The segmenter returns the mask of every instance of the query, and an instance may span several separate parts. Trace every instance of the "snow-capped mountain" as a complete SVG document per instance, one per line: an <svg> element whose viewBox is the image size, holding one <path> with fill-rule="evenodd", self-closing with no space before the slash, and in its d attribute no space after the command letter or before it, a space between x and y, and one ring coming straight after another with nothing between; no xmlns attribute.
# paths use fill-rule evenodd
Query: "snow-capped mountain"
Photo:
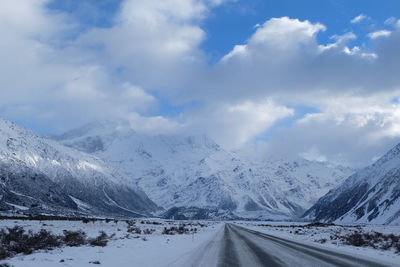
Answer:
<svg viewBox="0 0 400 267"><path fill-rule="evenodd" d="M316 220L329 221L334 221L340 223L363 223L386 224L400 224L400 143L372 165L365 168L351 176L341 185L336 188L323 197L309 210L305 214L306 217Z"/></svg>
<svg viewBox="0 0 400 267"><path fill-rule="evenodd" d="M30 214L40 213L61 214L112 214L133 216L141 214L149 214L158 208L144 193L133 186L127 187L124 177L97 157L63 146L55 141L42 138L32 132L0 118L0 212L16 212Z"/></svg>
<svg viewBox="0 0 400 267"><path fill-rule="evenodd" d="M226 151L207 136L180 136L146 135L135 132L127 121L117 121L115 122L101 122L93 123L54 138L65 145L86 152L91 153L107 162L129 179L128 183L140 186L156 204L170 210L166 213L173 217L241 217L282 219L300 215L319 198L351 174L351 170L344 168L330 167L325 164L308 161L300 158L290 161L266 159L256 161L243 158L237 153Z"/></svg>

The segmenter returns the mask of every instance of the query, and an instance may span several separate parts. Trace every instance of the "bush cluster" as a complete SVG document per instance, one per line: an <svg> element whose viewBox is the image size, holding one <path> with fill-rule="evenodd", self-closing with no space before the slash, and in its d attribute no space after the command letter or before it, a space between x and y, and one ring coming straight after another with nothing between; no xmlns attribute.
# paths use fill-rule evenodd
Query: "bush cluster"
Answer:
<svg viewBox="0 0 400 267"><path fill-rule="evenodd" d="M139 228L141 227L129 226L128 225L127 232L137 234L141 234L142 232L143 231Z"/></svg>
<svg viewBox="0 0 400 267"><path fill-rule="evenodd" d="M187 229L188 224L182 224L178 226L179 227L174 226L167 228L169 227L164 227L162 234L169 235L182 234L195 233L197 232L197 228L192 228L194 227L188 228Z"/></svg>
<svg viewBox="0 0 400 267"><path fill-rule="evenodd" d="M257 226L265 227L284 228L294 228L309 229L317 227L323 227L338 226L334 224L332 223L328 223L314 222L312 223L311 223L303 225L280 225L262 224L258 224ZM350 226L352 227L356 227L358 228L360 226ZM341 225L337 225L339 226Z"/></svg>
<svg viewBox="0 0 400 267"><path fill-rule="evenodd" d="M30 254L37 250L43 250L41 249L49 250L64 246L69 246L73 247L85 245L100 246L106 246L107 242L110 237L104 232L101 232L99 236L95 238L87 238L85 233L82 231L70 231L64 230L63 235L55 235L48 231L43 229L35 234L31 231L26 232L21 226L16 226L12 228L0 229L0 260L11 257L19 253Z"/></svg>
<svg viewBox="0 0 400 267"><path fill-rule="evenodd" d="M18 216L4 216L0 215L0 220L12 220L33 221L82 221L83 223L87 223L91 222L93 223L99 221L104 221L107 223L113 221L114 223L118 223L118 219L103 218L87 217L78 217L80 216L72 217L59 216L45 215L40 215Z"/></svg>
<svg viewBox="0 0 400 267"><path fill-rule="evenodd" d="M149 235L153 234L156 230L155 229L151 229L145 228L147 229L143 230L143 234L148 235Z"/></svg>
<svg viewBox="0 0 400 267"><path fill-rule="evenodd" d="M150 225L148 224L157 225L161 225L162 223L155 221L143 221L143 220L139 223L143 224L147 224Z"/></svg>
<svg viewBox="0 0 400 267"><path fill-rule="evenodd" d="M360 247L371 247L377 249L390 250L388 249L394 248L397 253L400 253L400 237L393 234L386 235L378 232L370 233L361 233L357 231L353 233L340 238L345 244Z"/></svg>
<svg viewBox="0 0 400 267"><path fill-rule="evenodd" d="M26 233L24 229L18 225L14 227L0 230L0 259L7 258L19 253L30 254L35 250L44 249L49 249L61 246L61 240L56 236L52 234L46 230L42 230L37 233L33 233L30 231Z"/></svg>

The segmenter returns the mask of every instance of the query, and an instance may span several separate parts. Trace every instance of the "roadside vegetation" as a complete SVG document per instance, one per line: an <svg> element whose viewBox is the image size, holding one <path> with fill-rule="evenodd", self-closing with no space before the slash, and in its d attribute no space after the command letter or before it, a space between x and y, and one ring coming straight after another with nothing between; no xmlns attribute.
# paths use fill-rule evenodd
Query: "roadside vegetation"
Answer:
<svg viewBox="0 0 400 267"><path fill-rule="evenodd" d="M30 231L26 232L21 226L14 226L16 227L1 229L0 232L0 260L15 256L17 254L21 253L26 255L31 254L35 251L40 250L51 250L65 246L76 247L85 245L98 246L104 247L112 236L108 236L105 232L101 232L96 238L88 238L85 232L81 231L70 231L64 230L63 235L55 235L48 231L43 229L36 233Z"/></svg>
<svg viewBox="0 0 400 267"><path fill-rule="evenodd" d="M198 233L199 228L207 227L207 224L199 222L180 222L168 220L163 221L147 219L130 219L120 218L116 219L104 218L76 217L42 216L18 217L2 216L0 221L6 222L0 228L0 261L6 259L14 257L19 254L28 255L40 250L43 251L48 251L65 247L96 246L105 248L110 240L129 239L140 239L146 242L153 234L162 235L170 235L193 234Z"/></svg>
<svg viewBox="0 0 400 267"><path fill-rule="evenodd" d="M396 253L400 254L400 235L390 234L385 234L375 231L366 231L361 225L338 225L331 223L325 223L315 222L310 224L298 225L283 225L261 224L257 224L257 226L274 228L275 230L280 231L284 229L290 234L304 236L316 237L322 233L324 233L325 238L314 239L314 241L323 244L328 243L346 245L358 247L368 247L381 250L390 250Z"/></svg>

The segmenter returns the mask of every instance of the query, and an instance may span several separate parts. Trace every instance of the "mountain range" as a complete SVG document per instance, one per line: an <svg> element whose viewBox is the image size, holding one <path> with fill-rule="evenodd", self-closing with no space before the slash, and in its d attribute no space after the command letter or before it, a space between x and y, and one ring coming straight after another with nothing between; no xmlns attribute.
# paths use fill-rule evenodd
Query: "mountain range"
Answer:
<svg viewBox="0 0 400 267"><path fill-rule="evenodd" d="M296 156L284 159L270 156L250 157L238 151L234 152L224 149L209 137L202 135L193 136L177 135L150 135L136 132L129 122L122 120L95 122L57 136L42 137L9 121L0 118L0 214L44 214L74 216L156 216L179 219L239 219L290 220L302 218L308 220L341 223L359 223L400 224L400 143L372 165L357 171L348 168L310 161Z"/></svg>
<svg viewBox="0 0 400 267"><path fill-rule="evenodd" d="M69 215L74 216L90 214L95 215L145 216L151 214L159 209L157 205L149 199L143 191L133 186L126 187L125 178L105 162L96 157L64 146L54 141L41 137L30 131L0 118L0 211L7 214L12 213L35 214Z"/></svg>
<svg viewBox="0 0 400 267"><path fill-rule="evenodd" d="M342 223L360 223L383 224L400 224L400 143L373 164L353 174L340 185L332 190L324 196L304 214L304 217L313 220Z"/></svg>
<svg viewBox="0 0 400 267"><path fill-rule="evenodd" d="M322 196L349 176L353 171L347 168L309 161L299 157L288 160L273 158L248 159L239 153L228 151L206 136L158 135L147 135L136 132L128 121L120 120L92 123L52 138L66 146L95 156L103 160L125 177L128 185L139 187L159 206L167 210L163 215L172 218L230 218L287 219L300 216Z"/></svg>

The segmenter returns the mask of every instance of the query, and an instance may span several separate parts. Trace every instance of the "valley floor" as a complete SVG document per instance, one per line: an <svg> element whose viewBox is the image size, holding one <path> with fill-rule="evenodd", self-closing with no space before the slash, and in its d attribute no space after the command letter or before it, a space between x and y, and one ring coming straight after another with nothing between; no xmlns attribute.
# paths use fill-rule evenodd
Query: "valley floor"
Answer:
<svg viewBox="0 0 400 267"><path fill-rule="evenodd" d="M93 264L104 266L176 266L177 262L182 262L196 251L205 243L214 237L223 224L216 222L193 222L193 225L187 225L187 222L175 221L147 220L136 220L132 227L123 221L99 221L84 223L80 221L24 221L6 220L0 221L0 228L20 226L27 230L38 231L44 228L56 234L61 234L65 229L74 231L81 230L86 233L88 237L97 237L100 231L106 232L108 236L114 235L105 247L95 247L88 245L76 247L63 247L48 251L40 250L34 252L30 255L19 254L14 257L0 261L0 265L5 264L17 267L41 267L72 266L76 267L83 266L97 266ZM173 230L166 234L164 229L178 229L185 223L184 229L188 229L187 233L181 234ZM195 233L190 229L196 229Z"/></svg>
<svg viewBox="0 0 400 267"><path fill-rule="evenodd" d="M400 227L396 226L338 226L316 225L312 226L301 223L239 222L224 223L220 222L192 221L171 221L156 219L141 219L133 221L121 221L107 220L83 222L79 221L38 221L0 220L0 229L4 229L18 225L27 231L37 232L41 229L45 229L57 235L62 235L64 230L74 231L81 230L90 238L98 236L100 231L104 231L109 238L107 245L103 247L86 244L78 247L63 246L52 250L38 250L29 255L18 254L13 257L0 261L0 266L5 263L15 267L92 266L136 266L150 267L171 266L229 266L225 262L236 258L237 262L233 266L243 266L239 263L248 260L263 261L262 255L267 256L269 252L267 240L263 240L262 233L283 238L291 245L310 246L324 250L329 254L339 254L347 258L349 254L356 258L368 260L372 262L384 262L396 266L400 261L400 255L393 246L384 251L381 247L392 239L385 240L387 235L400 233ZM376 249L369 247L356 247L349 245L343 237L356 233L367 234L382 233L382 242L376 240ZM241 248L235 250L229 247L230 241ZM257 245L266 244L261 246L263 251L257 251ZM248 253L242 254L247 249Z"/></svg>

